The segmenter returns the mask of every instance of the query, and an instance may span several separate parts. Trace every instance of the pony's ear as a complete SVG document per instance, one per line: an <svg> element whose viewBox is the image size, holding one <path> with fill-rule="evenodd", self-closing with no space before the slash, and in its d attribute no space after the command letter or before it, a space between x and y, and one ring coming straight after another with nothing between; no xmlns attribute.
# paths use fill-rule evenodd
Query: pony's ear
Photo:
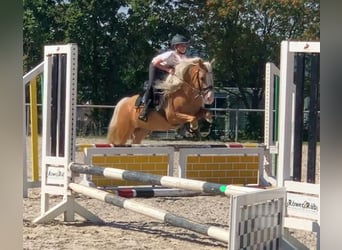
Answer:
<svg viewBox="0 0 342 250"><path fill-rule="evenodd" d="M215 58L213 58L210 62L211 66L215 61Z"/></svg>

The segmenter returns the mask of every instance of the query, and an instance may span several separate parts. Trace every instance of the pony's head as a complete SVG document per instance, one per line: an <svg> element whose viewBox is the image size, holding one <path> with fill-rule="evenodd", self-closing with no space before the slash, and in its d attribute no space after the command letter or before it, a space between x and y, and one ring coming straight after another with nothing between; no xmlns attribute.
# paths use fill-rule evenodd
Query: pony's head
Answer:
<svg viewBox="0 0 342 250"><path fill-rule="evenodd" d="M209 105L213 103L214 101L214 85L213 72L212 65L214 61L214 59L209 62L204 62L204 66L205 65L207 69L206 80L207 86L211 86L212 87L208 88L209 90L203 97L203 99L204 103Z"/></svg>
<svg viewBox="0 0 342 250"><path fill-rule="evenodd" d="M202 97L204 104L211 104L214 100L214 92L212 68L212 62L204 62L199 56L194 58L186 59L179 63L175 68L175 72L173 75L169 75L164 81L156 81L155 88L163 90L164 94L169 94L174 92L181 88L184 83L197 92L198 96ZM197 67L192 76L185 77L189 71L189 67L195 66Z"/></svg>

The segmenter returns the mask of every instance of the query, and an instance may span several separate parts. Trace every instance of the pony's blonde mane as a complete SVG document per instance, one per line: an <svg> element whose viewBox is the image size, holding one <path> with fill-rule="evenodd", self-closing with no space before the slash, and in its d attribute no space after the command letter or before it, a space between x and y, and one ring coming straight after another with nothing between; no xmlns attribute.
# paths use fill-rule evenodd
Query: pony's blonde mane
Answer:
<svg viewBox="0 0 342 250"><path fill-rule="evenodd" d="M202 61L202 59L198 57L194 57L196 58L191 58L183 60L175 67L175 73L172 75L168 75L166 79L157 81L154 87L163 91L165 95L166 94L169 94L174 92L178 90L184 82L183 77L186 72L191 65L195 65Z"/></svg>

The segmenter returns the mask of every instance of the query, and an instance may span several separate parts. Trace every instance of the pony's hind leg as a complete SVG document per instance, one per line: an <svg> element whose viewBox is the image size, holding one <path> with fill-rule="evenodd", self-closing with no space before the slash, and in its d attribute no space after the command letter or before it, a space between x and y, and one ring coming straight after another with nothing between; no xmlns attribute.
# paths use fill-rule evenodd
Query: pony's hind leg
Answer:
<svg viewBox="0 0 342 250"><path fill-rule="evenodd" d="M118 128L114 126L110 126L112 127L109 127L107 137L108 142L115 145L125 145L126 143L130 138L132 131L125 129Z"/></svg>
<svg viewBox="0 0 342 250"><path fill-rule="evenodd" d="M149 132L149 130L144 129L140 128L136 128L133 132L132 143L135 144L140 144L142 140L146 137Z"/></svg>

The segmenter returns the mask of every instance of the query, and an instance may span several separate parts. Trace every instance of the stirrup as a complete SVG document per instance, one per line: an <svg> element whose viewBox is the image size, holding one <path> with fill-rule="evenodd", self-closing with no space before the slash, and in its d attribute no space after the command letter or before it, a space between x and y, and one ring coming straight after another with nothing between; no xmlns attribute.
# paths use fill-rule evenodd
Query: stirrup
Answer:
<svg viewBox="0 0 342 250"><path fill-rule="evenodd" d="M147 120L147 113L143 111L142 110L138 117L139 120L146 122ZM141 114L141 113L145 113L146 114Z"/></svg>
<svg viewBox="0 0 342 250"><path fill-rule="evenodd" d="M147 121L147 116L139 116L138 119L145 122Z"/></svg>

